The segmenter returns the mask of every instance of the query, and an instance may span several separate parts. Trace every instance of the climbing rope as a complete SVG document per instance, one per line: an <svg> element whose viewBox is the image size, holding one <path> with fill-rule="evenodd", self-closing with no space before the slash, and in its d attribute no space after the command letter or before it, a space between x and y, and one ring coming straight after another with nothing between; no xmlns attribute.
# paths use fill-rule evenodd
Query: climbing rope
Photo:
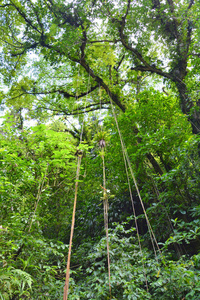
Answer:
<svg viewBox="0 0 200 300"><path fill-rule="evenodd" d="M101 139L99 142L99 146L101 147L101 155L103 167L103 199L104 217L104 224L106 235L107 253L108 272L109 286L110 300L111 298L111 282L110 263L109 245L108 226L108 210L109 206L108 201L108 197L106 187L106 183L105 164L105 140Z"/></svg>
<svg viewBox="0 0 200 300"><path fill-rule="evenodd" d="M68 296L69 286L70 268L71 252L73 235L74 231L75 219L76 206L77 202L78 186L78 182L80 173L80 169L82 157L82 153L81 151L77 151L77 160L78 158L77 167L76 176L75 189L75 193L73 210L72 219L71 229L69 246L68 255L67 265L66 274L66 278L65 282L64 291L63 300L67 300Z"/></svg>
<svg viewBox="0 0 200 300"><path fill-rule="evenodd" d="M112 110L113 115L115 120L116 125L119 136L122 149L122 153L123 152L129 168L138 196L144 213L148 228L153 248L155 254L155 258L157 259L157 255L155 247L156 244L156 246L161 257L163 258L160 248L157 241L150 223L144 206L142 199L137 183L132 167L130 161L127 151L127 150L123 141L123 140L119 126L116 115L115 113L113 104L111 99L110 97L110 102ZM155 245L154 244L155 242Z"/></svg>
<svg viewBox="0 0 200 300"><path fill-rule="evenodd" d="M71 253L73 236L75 223L75 216L77 200L78 190L78 184L80 173L81 162L83 154L83 152L82 151L78 149L75 154L77 157L77 167L76 174L75 191L74 202L72 218L71 229L69 245L68 256L67 263L66 276L64 289L63 300L67 300L68 298L69 287L70 269ZM82 124L79 144L81 144L83 136L84 121L83 120ZM90 82L90 77L89 75L88 81L86 98L84 111L85 111L88 93ZM76 100L77 98L77 93L76 95Z"/></svg>
<svg viewBox="0 0 200 300"><path fill-rule="evenodd" d="M142 259L143 270L145 279L146 287L147 293L148 291L148 284L147 279L146 272L144 264L144 258L141 244L139 230L136 214L133 198L132 193L130 181L128 171L127 163L124 151L122 151L123 157L126 173L127 179L129 190L130 197L133 211L135 223L137 235L138 241L140 252Z"/></svg>

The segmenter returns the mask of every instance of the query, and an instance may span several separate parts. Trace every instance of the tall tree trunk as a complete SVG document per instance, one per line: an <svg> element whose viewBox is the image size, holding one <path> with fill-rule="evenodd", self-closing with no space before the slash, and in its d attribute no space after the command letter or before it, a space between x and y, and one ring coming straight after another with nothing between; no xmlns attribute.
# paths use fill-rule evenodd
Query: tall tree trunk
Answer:
<svg viewBox="0 0 200 300"><path fill-rule="evenodd" d="M180 102L182 112L187 115L192 127L192 130L193 134L199 134L200 132L200 101L198 101L197 105L195 105L190 97L189 97L186 85L185 84L182 80L181 82L176 82L176 85L179 93L180 99L181 104Z"/></svg>

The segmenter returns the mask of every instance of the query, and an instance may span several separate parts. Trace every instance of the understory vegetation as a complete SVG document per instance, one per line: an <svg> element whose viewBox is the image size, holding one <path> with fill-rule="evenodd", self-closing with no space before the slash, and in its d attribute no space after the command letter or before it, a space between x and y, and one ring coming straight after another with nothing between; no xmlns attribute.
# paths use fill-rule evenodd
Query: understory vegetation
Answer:
<svg viewBox="0 0 200 300"><path fill-rule="evenodd" d="M176 1L98 1L26 0L4 0L0 2L1 34L1 83L0 96L1 112L0 135L0 300L65 300L67 259L72 245L71 255L68 300L79 299L101 300L109 299L150 300L200 300L200 155L199 44L200 38L199 1ZM72 244L70 238L73 219L75 223ZM76 212L73 206L77 199Z"/></svg>

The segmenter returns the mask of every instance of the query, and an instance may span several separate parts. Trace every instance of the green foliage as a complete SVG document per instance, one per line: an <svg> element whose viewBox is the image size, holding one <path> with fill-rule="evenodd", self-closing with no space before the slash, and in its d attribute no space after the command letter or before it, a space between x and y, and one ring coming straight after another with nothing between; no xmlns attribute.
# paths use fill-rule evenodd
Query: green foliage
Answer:
<svg viewBox="0 0 200 300"><path fill-rule="evenodd" d="M61 0L57 1L3 0L0 5L1 31L1 86L0 101L4 109L0 132L0 298L6 300L17 299L62 299L74 196L77 161L77 154L82 156L72 252L70 287L69 299L110 299L108 282L106 241L104 229L102 194L103 175L101 155L105 154L103 145L96 146L102 139L106 144L105 168L107 193L109 205L109 239L110 247L112 299L182 299L199 300L200 241L199 204L200 185L199 94L199 42L200 30L199 13L200 9L198 1L156 1L144 0L132 3L128 1L93 1L85 0L69 2ZM128 168L129 186L118 131L112 114L111 101L114 108L122 136L150 223L163 254L155 259L147 224L132 177ZM133 199L142 250L138 245L130 193Z"/></svg>
<svg viewBox="0 0 200 300"><path fill-rule="evenodd" d="M116 226L115 229L110 231L109 236L110 249L111 273L112 299L177 299L185 297L185 299L198 299L199 289L199 270L194 268L194 264L197 264L198 258L195 256L187 262L186 258L176 262L166 257L164 263L157 261L150 255L146 249L143 248L142 255L139 249L138 242L133 235L134 230L125 230L125 224ZM77 299L81 298L86 299L109 299L108 282L108 277L106 263L106 239L102 238L94 247L90 248L90 252L84 259L87 263L87 269L80 268L71 275L76 278L83 278L80 280L71 280L71 292L68 299ZM148 283L148 290L147 292L145 275Z"/></svg>
<svg viewBox="0 0 200 300"><path fill-rule="evenodd" d="M0 240L1 250L0 256L1 258L1 270L0 281L1 291L3 299L9 299L14 296L17 299L26 298L30 297L36 299L49 299L50 293L54 299L62 294L63 281L55 278L56 276L58 278L63 276L62 270L64 267L65 261L63 252L66 254L68 247L60 242L56 242L44 239L44 238L41 234L36 232L31 235L18 230L19 220L17 225L13 219L11 226L6 228L6 233L3 238L3 240ZM56 285L61 287L59 291L57 290Z"/></svg>
<svg viewBox="0 0 200 300"><path fill-rule="evenodd" d="M111 268L112 299L175 299L179 298L198 299L199 289L199 256L190 248L194 245L197 252L199 233L199 206L197 202L199 190L198 184L192 178L198 175L198 166L194 166L193 161L197 161L195 147L197 139L193 138L188 128L180 133L180 141L175 144L176 128L180 126L175 120L169 124L165 113L165 107L160 107L160 122L153 124L149 122L145 132L139 131L137 136L127 138L129 127L126 123L135 124L135 113L128 112L127 117L120 116L120 124L128 151L133 153L130 157L134 166L137 162L136 158L140 157L136 174L140 178L141 194L147 205L147 212L154 230L164 251L164 260L155 260L151 251L149 235L145 228L145 221L138 216L138 223L142 236L142 255L139 248L132 219L125 223L116 225L114 221L126 219L131 212L119 138L114 127L112 118L107 118L104 129L110 128L110 140L107 146L106 164L107 188L110 189L109 208L110 231L109 235ZM55 125L41 125L21 131L8 122L3 128L1 158L1 201L3 209L1 213L1 264L4 277L1 278L2 296L6 299L14 296L19 300L21 296L36 299L62 299L67 255L67 245L70 228L74 181L76 168L74 140L64 131L55 132ZM103 212L101 200L102 192L102 180L101 159L94 149L82 143L81 150L85 151L81 173L80 188L77 207L76 222L71 264L72 268L69 299L105 299L109 297L106 250L106 241L103 228ZM145 155L150 152L161 166L163 173L160 177L150 166ZM166 139L162 145L163 161L158 151L158 135L163 133L165 129ZM137 102L135 109L138 114L136 125L140 128L143 121L143 113L139 119L141 107ZM167 163L172 162L172 157L176 158L171 169L167 170L165 161L168 157ZM166 213L172 220L173 233L169 229ZM136 214L140 214L136 196L133 190L134 201L136 201ZM180 257L186 247L191 256ZM157 108L151 110L151 117L159 113ZM188 211L187 198L191 200L192 206ZM174 106L174 112L179 117L178 107ZM154 97L149 97L149 105L154 102ZM190 187L193 192L188 195L186 188ZM34 214L35 204L39 198L38 207ZM145 164L149 177L143 172ZM157 201L154 193L155 185L157 189ZM145 273L148 283L148 291L146 287ZM146 149L143 144L150 142ZM33 220L32 226L29 233L31 220ZM180 117L180 123L186 121ZM160 123L164 125L160 129Z"/></svg>
<svg viewBox="0 0 200 300"><path fill-rule="evenodd" d="M30 296L31 288L33 279L32 278L29 274L19 269L15 269L12 267L4 267L4 268L0 270L0 293L1 299L5 300L10 299L13 295L17 295L20 297L24 297Z"/></svg>

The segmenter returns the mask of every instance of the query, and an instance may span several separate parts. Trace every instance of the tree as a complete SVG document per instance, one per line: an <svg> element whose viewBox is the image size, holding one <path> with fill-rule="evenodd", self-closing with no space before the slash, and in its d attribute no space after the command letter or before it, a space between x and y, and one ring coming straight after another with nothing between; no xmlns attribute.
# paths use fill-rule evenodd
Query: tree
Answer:
<svg viewBox="0 0 200 300"><path fill-rule="evenodd" d="M22 70L30 57L28 53L37 53L41 58L45 58L48 62L45 67L43 61L39 76L35 73L35 84L26 88L20 87L22 96L26 94L37 95L47 95L40 100L39 107L50 109L59 114L69 115L78 113L76 104L74 108L72 102L82 97L91 94L83 105L78 108L79 112L95 110L103 106L109 105L108 95L112 100L122 111L126 111L127 101L132 101L140 74L148 73L155 82L160 78L169 83L172 87L176 87L179 95L181 109L191 123L193 133L199 133L200 121L198 95L190 90L190 80L197 82L196 68L192 66L188 68L195 58L198 62L199 6L194 0L177 3L171 0L165 1L143 1L138 2L129 0L125 3L108 1L84 1L67 4L61 1L30 1L2 1L1 7L2 23L2 38L4 58L4 72L7 64L7 80L11 80L16 73L18 69ZM81 74L81 80L88 88L75 89L75 81L69 77ZM103 100L101 104L95 98L97 87L103 88ZM39 82L42 78L49 83L45 85ZM47 81L44 70L47 74L51 79ZM90 75L90 84L86 78ZM49 62L52 66L48 72ZM58 100L56 104L54 98Z"/></svg>
<svg viewBox="0 0 200 300"><path fill-rule="evenodd" d="M103 156L109 211L110 262L112 295L117 298L160 299L179 298L198 299L199 289L199 238L200 232L199 214L199 159L197 150L199 126L198 64L199 6L195 1L129 1L125 2L101 1L79 1L71 3L51 0L2 0L0 7L1 20L2 84L1 102L7 107L7 119L1 124L0 174L1 206L0 223L1 265L3 270L0 274L0 296L6 299L34 298L39 299L62 299L63 283L69 237L76 165L77 144L83 149L89 149L82 157L71 265L70 298L97 298L108 298L107 267L103 223L102 184L103 180L101 152L95 141L110 136ZM148 230L149 224L146 220L132 177L129 173L134 173L151 226L162 250L163 258L157 255ZM115 121L116 115L126 149L122 147ZM26 127L26 120L35 119L38 126ZM128 170L122 155L127 151ZM141 248L137 246L139 235ZM137 215L134 219L133 206ZM150 282L148 290L146 281Z"/></svg>

